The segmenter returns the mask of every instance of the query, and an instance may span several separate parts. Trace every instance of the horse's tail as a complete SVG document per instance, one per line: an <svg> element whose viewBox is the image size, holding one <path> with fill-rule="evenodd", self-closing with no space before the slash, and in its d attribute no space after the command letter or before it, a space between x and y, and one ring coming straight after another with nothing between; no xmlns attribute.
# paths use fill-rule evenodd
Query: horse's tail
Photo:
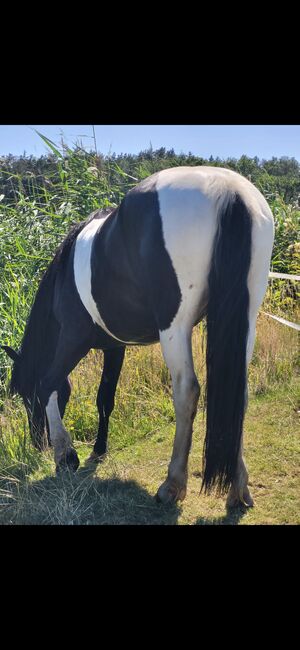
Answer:
<svg viewBox="0 0 300 650"><path fill-rule="evenodd" d="M231 194L221 205L218 217L218 226L214 242L211 264L208 281L207 342L206 362L207 372L206 402L207 410L206 435L203 456L204 469L202 487L208 493L214 485L219 493L226 492L235 477L246 403L246 386L247 378L246 355L248 332L248 317L249 297L247 281L251 257L251 215L239 194Z"/></svg>

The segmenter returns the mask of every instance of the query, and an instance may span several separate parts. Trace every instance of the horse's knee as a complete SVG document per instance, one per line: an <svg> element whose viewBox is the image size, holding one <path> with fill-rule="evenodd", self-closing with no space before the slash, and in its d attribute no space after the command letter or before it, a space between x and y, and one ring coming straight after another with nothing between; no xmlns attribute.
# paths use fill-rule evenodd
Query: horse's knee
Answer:
<svg viewBox="0 0 300 650"><path fill-rule="evenodd" d="M103 416L107 418L109 418L114 408L114 404L115 404L113 395L105 398L107 399L105 399L101 396L99 397L98 395L97 400L97 406L98 412L100 417Z"/></svg>
<svg viewBox="0 0 300 650"><path fill-rule="evenodd" d="M40 383L39 392L39 396L41 403L45 409L47 407L49 400L54 390L52 387L51 383L48 382L46 378L43 378ZM56 391L57 393L58 395L58 391Z"/></svg>
<svg viewBox="0 0 300 650"><path fill-rule="evenodd" d="M69 379L70 378L66 378L62 384L62 385L58 392L58 404L61 416L62 418L64 415L65 409L70 397L71 393L71 383Z"/></svg>

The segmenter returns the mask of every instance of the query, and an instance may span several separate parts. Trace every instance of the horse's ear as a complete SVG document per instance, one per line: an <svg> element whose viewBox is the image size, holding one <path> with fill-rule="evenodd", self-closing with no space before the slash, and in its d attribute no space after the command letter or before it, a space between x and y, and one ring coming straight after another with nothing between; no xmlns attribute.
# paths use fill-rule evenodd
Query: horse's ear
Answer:
<svg viewBox="0 0 300 650"><path fill-rule="evenodd" d="M4 345L1 345L0 347L5 350L5 351L8 355L13 361L18 362L20 359L20 354L12 348L8 346Z"/></svg>

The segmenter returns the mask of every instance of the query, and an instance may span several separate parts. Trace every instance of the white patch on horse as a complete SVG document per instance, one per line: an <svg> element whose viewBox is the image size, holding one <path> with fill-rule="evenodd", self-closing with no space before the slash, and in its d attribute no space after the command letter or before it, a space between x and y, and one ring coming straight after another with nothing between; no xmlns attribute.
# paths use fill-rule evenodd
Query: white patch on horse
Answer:
<svg viewBox="0 0 300 650"><path fill-rule="evenodd" d="M75 282L81 301L90 315L94 323L98 324L105 332L115 339L128 344L129 342L122 341L109 330L102 318L96 303L92 295L91 282L91 255L94 238L99 232L109 215L105 215L104 217L96 219L92 219L83 229L79 234L76 241L74 256L74 274Z"/></svg>
<svg viewBox="0 0 300 650"><path fill-rule="evenodd" d="M217 213L214 200L205 193L203 186L203 177L197 173L197 167L192 171L181 167L177 174L168 175L163 172L158 175L157 188L163 235L166 249L169 253L181 292L182 298L178 311L171 325L183 326L189 328L193 326L199 318L205 304L208 282L208 275L214 238L217 226Z"/></svg>
<svg viewBox="0 0 300 650"><path fill-rule="evenodd" d="M204 308L207 297L208 277L215 234L217 229L218 213L220 205L225 203L234 193L238 193L250 211L252 222L252 241L251 262L248 279L248 285L250 297L249 314L250 323L256 316L267 286L270 260L273 242L273 217L267 202L257 189L246 179L235 172L222 168L201 166L192 168L184 167L163 170L158 174L156 186L158 195L164 240L176 274L182 295L182 300L178 311L172 323L185 328L195 324ZM252 343L249 339L249 349Z"/></svg>
<svg viewBox="0 0 300 650"><path fill-rule="evenodd" d="M58 394L55 390L50 396L46 408L46 412L49 425L50 433L50 438L51 442L55 447L61 443L70 447L71 441L70 437L63 424L59 410L58 403Z"/></svg>

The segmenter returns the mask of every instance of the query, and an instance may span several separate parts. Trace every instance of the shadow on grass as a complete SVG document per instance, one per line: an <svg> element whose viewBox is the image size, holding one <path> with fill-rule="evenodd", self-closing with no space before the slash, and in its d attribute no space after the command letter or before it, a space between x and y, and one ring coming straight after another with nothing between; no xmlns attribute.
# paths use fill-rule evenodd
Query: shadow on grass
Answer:
<svg viewBox="0 0 300 650"><path fill-rule="evenodd" d="M75 473L68 471L36 480L31 480L26 465L13 468L14 472L9 476L2 476L0 482L0 524L31 525L177 525L182 505L165 506L157 503L153 495L133 480L123 480L117 477L100 478L96 475L97 465L87 462ZM212 518L199 517L194 525L237 525L248 509L242 508L227 511L225 516Z"/></svg>
<svg viewBox="0 0 300 650"><path fill-rule="evenodd" d="M226 515L221 517L209 518L199 517L194 525L238 525L241 519L244 517L248 510L249 509L245 506L242 505L237 508L227 509Z"/></svg>
<svg viewBox="0 0 300 650"><path fill-rule="evenodd" d="M48 477L40 480L23 482L11 482L6 487L6 494L1 490L0 524L30 525L173 525L177 523L180 510L177 506L165 507L157 503L152 495L133 480L122 480L118 478L101 479L94 475L94 469L90 467L79 469L76 475L66 472L58 476Z"/></svg>

